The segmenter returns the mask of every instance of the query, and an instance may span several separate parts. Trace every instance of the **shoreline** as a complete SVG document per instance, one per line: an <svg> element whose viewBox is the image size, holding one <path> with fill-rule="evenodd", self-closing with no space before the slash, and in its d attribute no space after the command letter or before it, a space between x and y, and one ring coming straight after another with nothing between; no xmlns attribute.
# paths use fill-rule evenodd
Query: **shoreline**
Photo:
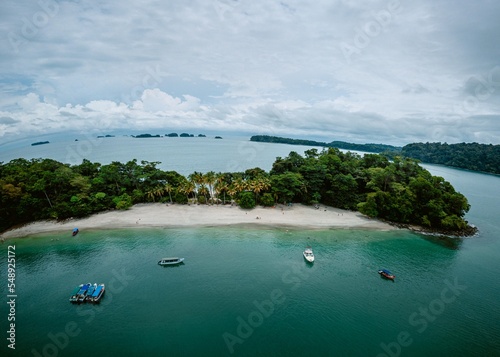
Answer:
<svg viewBox="0 0 500 357"><path fill-rule="evenodd" d="M73 228L78 227L80 231L87 229L156 228L222 227L242 225L252 227L271 227L317 229L358 229L381 230L386 231L400 229L385 222L367 217L357 212L349 211L326 206L321 206L318 210L314 207L297 204L290 206L279 205L265 208L260 206L250 210L244 210L237 206L223 205L185 205L154 203L133 205L129 210L115 210L98 213L85 218L71 219L60 222L54 221L39 221L28 223L20 227L11 229L0 234L0 239L20 238L43 233L68 232L69 235Z"/></svg>

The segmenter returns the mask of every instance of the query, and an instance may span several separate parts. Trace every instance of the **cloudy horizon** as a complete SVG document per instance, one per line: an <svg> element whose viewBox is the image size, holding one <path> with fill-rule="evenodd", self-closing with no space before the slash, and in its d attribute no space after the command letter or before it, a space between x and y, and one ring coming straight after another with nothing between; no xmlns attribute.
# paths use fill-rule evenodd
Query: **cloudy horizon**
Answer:
<svg viewBox="0 0 500 357"><path fill-rule="evenodd" d="M500 144L500 21L500 3L493 1L421 1L414 3L401 0L327 1L308 2L299 0L258 2L229 0L199 1L123 1L118 4L102 3L92 0L19 2L8 0L1 4L0 91L0 141L67 131L86 131L98 129L104 131L214 131L299 137L318 137L328 141L337 140L404 145L411 142L474 142Z"/></svg>

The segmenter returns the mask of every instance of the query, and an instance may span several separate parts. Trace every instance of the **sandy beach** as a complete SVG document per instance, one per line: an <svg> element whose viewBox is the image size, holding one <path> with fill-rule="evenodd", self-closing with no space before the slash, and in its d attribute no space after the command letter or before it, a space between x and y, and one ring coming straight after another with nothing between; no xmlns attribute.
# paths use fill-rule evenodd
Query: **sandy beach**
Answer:
<svg viewBox="0 0 500 357"><path fill-rule="evenodd" d="M178 205L155 204L137 204L128 210L122 211L115 210L101 213L82 219L71 219L63 222L47 221L38 221L4 232L0 237L4 239L28 236L35 234L66 231L70 232L73 228L77 227L81 230L90 229L107 229L157 227L200 227L238 225L299 228L310 229L347 228L382 230L391 230L396 228L388 224L362 215L360 213L322 206L318 208L296 204L290 207L281 205L270 208L257 207L251 210L243 210L236 206Z"/></svg>

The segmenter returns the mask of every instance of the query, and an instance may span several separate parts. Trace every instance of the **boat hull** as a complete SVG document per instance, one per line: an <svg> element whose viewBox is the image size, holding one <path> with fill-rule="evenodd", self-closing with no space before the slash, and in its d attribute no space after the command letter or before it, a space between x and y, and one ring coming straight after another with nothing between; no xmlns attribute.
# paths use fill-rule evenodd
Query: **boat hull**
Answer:
<svg viewBox="0 0 500 357"><path fill-rule="evenodd" d="M394 282L395 276L395 275L382 271L377 272L381 275L381 277L389 280L393 280Z"/></svg>
<svg viewBox="0 0 500 357"><path fill-rule="evenodd" d="M167 266L178 265L184 262L184 258L170 258L168 259L163 259L159 261L158 260L158 265L163 266Z"/></svg>

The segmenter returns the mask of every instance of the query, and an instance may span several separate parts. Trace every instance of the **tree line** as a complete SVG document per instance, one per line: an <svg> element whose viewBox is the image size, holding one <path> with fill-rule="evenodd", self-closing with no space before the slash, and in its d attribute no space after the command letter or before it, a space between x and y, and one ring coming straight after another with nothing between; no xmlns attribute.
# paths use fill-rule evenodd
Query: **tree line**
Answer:
<svg viewBox="0 0 500 357"><path fill-rule="evenodd" d="M368 143L369 144L359 144L340 141L333 141L329 143L310 140L295 139L264 135L257 135L250 138L251 141L260 142L281 143L285 144L336 148L376 153L380 153L391 159L397 156L409 157L425 163L437 164L470 170L496 174L500 174L500 145L472 143L460 143L456 144L438 143L412 143L402 147L398 147L389 145Z"/></svg>
<svg viewBox="0 0 500 357"><path fill-rule="evenodd" d="M343 149L348 150L352 150L368 152L379 153L385 151L400 151L402 148L394 146L383 144L377 144L373 143L361 144L352 143L341 141L333 141L329 143L317 141L300 139L295 139L272 136L264 135L255 135L250 138L250 141L261 142L276 143L280 143L294 145L312 146L325 147L331 147Z"/></svg>
<svg viewBox="0 0 500 357"><path fill-rule="evenodd" d="M319 153L317 149L306 150L304 157L292 151L286 158L277 157L269 173L257 167L243 172L194 172L186 177L174 171L165 171L158 168L159 162L153 162L132 160L126 163L115 162L105 165L84 159L80 165L64 164L51 159L17 159L4 164L0 162L0 232L16 225L40 219L66 219L72 217L82 217L109 209L127 209L136 203L155 202L185 204L189 203L208 204L236 204L249 210L257 205L273 206L279 203L303 203L309 205L321 204L351 210L357 210L366 215L404 224L417 224L434 230L450 232L465 232L470 228L463 218L469 207L468 200L441 177L433 176L413 159L396 157L392 162L379 154L367 154L362 157L350 152L344 153L335 148L328 148Z"/></svg>
<svg viewBox="0 0 500 357"><path fill-rule="evenodd" d="M414 158L427 163L438 164L471 170L497 174L500 174L500 145L472 143L460 143L456 144L438 143L425 143L415 143L409 144L403 147L400 153L395 154Z"/></svg>

